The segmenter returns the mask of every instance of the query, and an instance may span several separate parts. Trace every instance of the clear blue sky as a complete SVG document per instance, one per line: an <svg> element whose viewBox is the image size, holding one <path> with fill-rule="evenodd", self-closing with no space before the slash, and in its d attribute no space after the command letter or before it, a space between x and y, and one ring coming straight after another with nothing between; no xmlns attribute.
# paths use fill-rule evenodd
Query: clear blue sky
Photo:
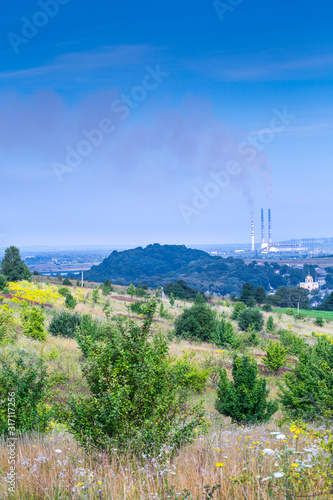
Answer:
<svg viewBox="0 0 333 500"><path fill-rule="evenodd" d="M316 2L269 2L262 0L227 0L215 5L211 1L175 0L159 2L147 0L122 2L74 0L14 0L3 7L0 18L1 77L0 81L1 179L0 245L87 245L110 244L142 245L155 242L189 244L247 242L250 238L250 220L254 217L258 242L260 209L272 206L274 239L332 236L333 133L333 58L332 3L327 0Z"/></svg>

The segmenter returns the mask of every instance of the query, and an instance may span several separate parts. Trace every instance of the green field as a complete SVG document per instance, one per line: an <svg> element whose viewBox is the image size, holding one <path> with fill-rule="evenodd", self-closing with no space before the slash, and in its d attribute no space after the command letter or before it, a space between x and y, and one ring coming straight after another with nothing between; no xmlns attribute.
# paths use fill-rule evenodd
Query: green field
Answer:
<svg viewBox="0 0 333 500"><path fill-rule="evenodd" d="M333 320L333 311L322 311L312 310L300 309L300 314L307 316L305 317L316 318L323 318L327 320ZM282 313L286 314L287 308L273 308L274 313ZM293 309L295 315L296 314L297 314L297 308Z"/></svg>

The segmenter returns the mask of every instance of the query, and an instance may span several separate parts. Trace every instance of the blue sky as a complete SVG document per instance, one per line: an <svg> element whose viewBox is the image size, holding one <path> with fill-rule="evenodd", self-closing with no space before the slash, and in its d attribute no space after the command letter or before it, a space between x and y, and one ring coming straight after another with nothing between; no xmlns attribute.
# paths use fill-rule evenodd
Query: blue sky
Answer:
<svg viewBox="0 0 333 500"><path fill-rule="evenodd" d="M317 3L266 2L262 0L228 0L215 3L183 0L163 2L148 1L116 3L100 0L95 4L82 0L13 0L3 10L0 20L1 69L0 73L1 185L0 245L144 245L152 242L190 244L245 242L249 240L250 222L254 217L258 243L260 208L272 206L274 239L332 236L331 224L332 212L333 101L332 94L333 66L331 21L333 5L327 0Z"/></svg>

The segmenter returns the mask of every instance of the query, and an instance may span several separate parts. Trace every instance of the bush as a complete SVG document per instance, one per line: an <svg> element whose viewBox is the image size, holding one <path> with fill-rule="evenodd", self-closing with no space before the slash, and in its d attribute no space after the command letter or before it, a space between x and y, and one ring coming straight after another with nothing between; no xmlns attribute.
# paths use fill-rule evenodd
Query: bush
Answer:
<svg viewBox="0 0 333 500"><path fill-rule="evenodd" d="M67 278L65 278L62 283L63 285L68 286L72 286L72 282Z"/></svg>
<svg viewBox="0 0 333 500"><path fill-rule="evenodd" d="M290 308L287 308L285 312L287 315L292 316L294 315L294 310Z"/></svg>
<svg viewBox="0 0 333 500"><path fill-rule="evenodd" d="M307 350L308 347L306 343L302 338L290 331L286 330L282 330L278 332L280 336L280 340L282 344L286 347L288 353L295 356L300 356L303 352Z"/></svg>
<svg viewBox="0 0 333 500"><path fill-rule="evenodd" d="M263 328L264 324L264 318L262 312L256 309L252 308L247 308L241 312L238 317L238 324L241 330L248 331L252 327L255 331L259 332Z"/></svg>
<svg viewBox="0 0 333 500"><path fill-rule="evenodd" d="M43 341L47 339L47 334L44 325L45 317L41 309L35 306L23 306L22 308L21 317L23 329L24 334L28 337L38 340Z"/></svg>
<svg viewBox="0 0 333 500"><path fill-rule="evenodd" d="M156 303L151 301L145 308L142 326L138 326L128 319L118 328L110 329L107 342L99 341L90 343L87 360L82 369L90 389L91 397L73 400L71 404L71 418L69 422L70 431L85 448L107 449L116 447L120 452L131 450L133 454L152 453L157 452L166 444L174 451L182 444L193 439L194 429L200 425L203 413L200 409L190 410L187 404L187 392L183 387L186 370L171 369L168 354L168 343L161 333L151 333L151 329ZM84 339L82 335L76 335L80 344Z"/></svg>
<svg viewBox="0 0 333 500"><path fill-rule="evenodd" d="M54 336L61 336L70 338L74 338L77 328L82 322L82 318L80 314L76 313L72 313L68 311L61 311L55 313L50 323L49 328L49 332Z"/></svg>
<svg viewBox="0 0 333 500"><path fill-rule="evenodd" d="M275 330L275 326L273 317L271 316L269 316L269 317L266 324L266 331L269 332L273 332Z"/></svg>
<svg viewBox="0 0 333 500"><path fill-rule="evenodd" d="M317 317L314 323L318 326L321 327L325 326L324 325L324 319L321 317Z"/></svg>
<svg viewBox="0 0 333 500"><path fill-rule="evenodd" d="M0 433L6 435L13 431L26 432L37 430L41 432L45 431L49 416L49 411L43 403L46 397L47 371L42 360L34 356L30 356L26 352L22 351L18 353L12 352L6 357L0 354ZM12 409L15 416L13 423L14 428L10 425L8 408Z"/></svg>
<svg viewBox="0 0 333 500"><path fill-rule="evenodd" d="M0 343L6 342L9 339L16 333L16 329L17 323L13 311L6 306L0 308Z"/></svg>
<svg viewBox="0 0 333 500"><path fill-rule="evenodd" d="M300 354L299 361L291 373L285 374L284 381L284 385L280 384L280 399L288 415L293 419L300 418L306 420L313 420L319 417L324 417L329 419L333 419L333 354L333 346L330 340L325 337L320 337L316 345L304 351Z"/></svg>
<svg viewBox="0 0 333 500"><path fill-rule="evenodd" d="M136 291L136 287L132 284L131 283L127 290L127 294L131 296L132 298L135 295Z"/></svg>
<svg viewBox="0 0 333 500"><path fill-rule="evenodd" d="M237 302L234 307L232 315L231 314L231 319L236 320L238 319L241 312L247 308L246 304L243 302Z"/></svg>
<svg viewBox="0 0 333 500"><path fill-rule="evenodd" d="M60 287L58 290L58 292L61 296L66 297L68 295L69 291L68 289L64 287Z"/></svg>
<svg viewBox="0 0 333 500"><path fill-rule="evenodd" d="M235 347L239 347L238 340L232 323L228 321L223 317L220 321L217 322L216 329L212 337L213 342L218 346L216 347L221 347L221 348L230 346Z"/></svg>
<svg viewBox="0 0 333 500"><path fill-rule="evenodd" d="M266 351L266 356L263 360L263 362L268 369L272 372L276 372L282 367L286 364L287 356L287 351L285 347L279 342L269 341Z"/></svg>
<svg viewBox="0 0 333 500"><path fill-rule="evenodd" d="M182 375L182 386L196 393L201 394L203 393L207 383L208 376L210 375L210 371L206 369L200 369L195 363L193 359L194 355L185 354L182 359L178 359L174 365L172 365L179 374Z"/></svg>
<svg viewBox="0 0 333 500"><path fill-rule="evenodd" d="M177 336L194 340L211 341L216 329L216 316L214 311L204 303L199 304L195 304L190 308L183 311L182 315L177 318L175 322L175 332Z"/></svg>
<svg viewBox="0 0 333 500"><path fill-rule="evenodd" d="M140 302L134 302L136 303L131 303L130 306L131 311L134 312L138 314L142 314L143 312L144 304Z"/></svg>
<svg viewBox="0 0 333 500"><path fill-rule="evenodd" d="M266 312L271 312L273 309L271 305L270 304L266 304L262 306L262 310Z"/></svg>
<svg viewBox="0 0 333 500"><path fill-rule="evenodd" d="M111 281L107 279L102 287L102 292L104 296L110 295L113 290L114 290L112 286L112 282Z"/></svg>
<svg viewBox="0 0 333 500"><path fill-rule="evenodd" d="M216 410L223 415L231 417L233 422L240 424L250 424L260 422L267 422L277 410L278 406L277 402L271 400L267 401L269 391L266 387L266 378L258 378L258 367L256 361L247 356L240 357L235 356L233 362L233 367L232 371L233 381L228 380L226 369L221 370L220 375L220 380L218 385L217 398L215 405Z"/></svg>
<svg viewBox="0 0 333 500"><path fill-rule="evenodd" d="M0 291L2 291L8 286L7 279L5 275L0 273Z"/></svg>
<svg viewBox="0 0 333 500"><path fill-rule="evenodd" d="M72 309L74 309L76 307L77 303L76 299L69 293L66 296L65 304L67 308Z"/></svg>

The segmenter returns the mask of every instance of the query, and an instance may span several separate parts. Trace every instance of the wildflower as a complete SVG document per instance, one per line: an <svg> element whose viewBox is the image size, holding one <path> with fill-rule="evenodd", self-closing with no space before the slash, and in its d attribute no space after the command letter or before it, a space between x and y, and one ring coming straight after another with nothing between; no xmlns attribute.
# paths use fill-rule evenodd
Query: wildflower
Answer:
<svg viewBox="0 0 333 500"><path fill-rule="evenodd" d="M295 463L291 464L291 467L299 467L299 464Z"/></svg>
<svg viewBox="0 0 333 500"><path fill-rule="evenodd" d="M284 472L278 472L273 474L275 478L280 478L284 476Z"/></svg>
<svg viewBox="0 0 333 500"><path fill-rule="evenodd" d="M277 440L285 440L286 436L283 434L279 434L275 436Z"/></svg>
<svg viewBox="0 0 333 500"><path fill-rule="evenodd" d="M57 449L56 448L55 453L60 453L63 451L59 449Z"/></svg>
<svg viewBox="0 0 333 500"><path fill-rule="evenodd" d="M274 454L274 450L270 449L271 448L267 448L263 450L262 454L265 454L270 455Z"/></svg>
<svg viewBox="0 0 333 500"><path fill-rule="evenodd" d="M216 463L216 467L223 467L224 465L224 463Z"/></svg>

